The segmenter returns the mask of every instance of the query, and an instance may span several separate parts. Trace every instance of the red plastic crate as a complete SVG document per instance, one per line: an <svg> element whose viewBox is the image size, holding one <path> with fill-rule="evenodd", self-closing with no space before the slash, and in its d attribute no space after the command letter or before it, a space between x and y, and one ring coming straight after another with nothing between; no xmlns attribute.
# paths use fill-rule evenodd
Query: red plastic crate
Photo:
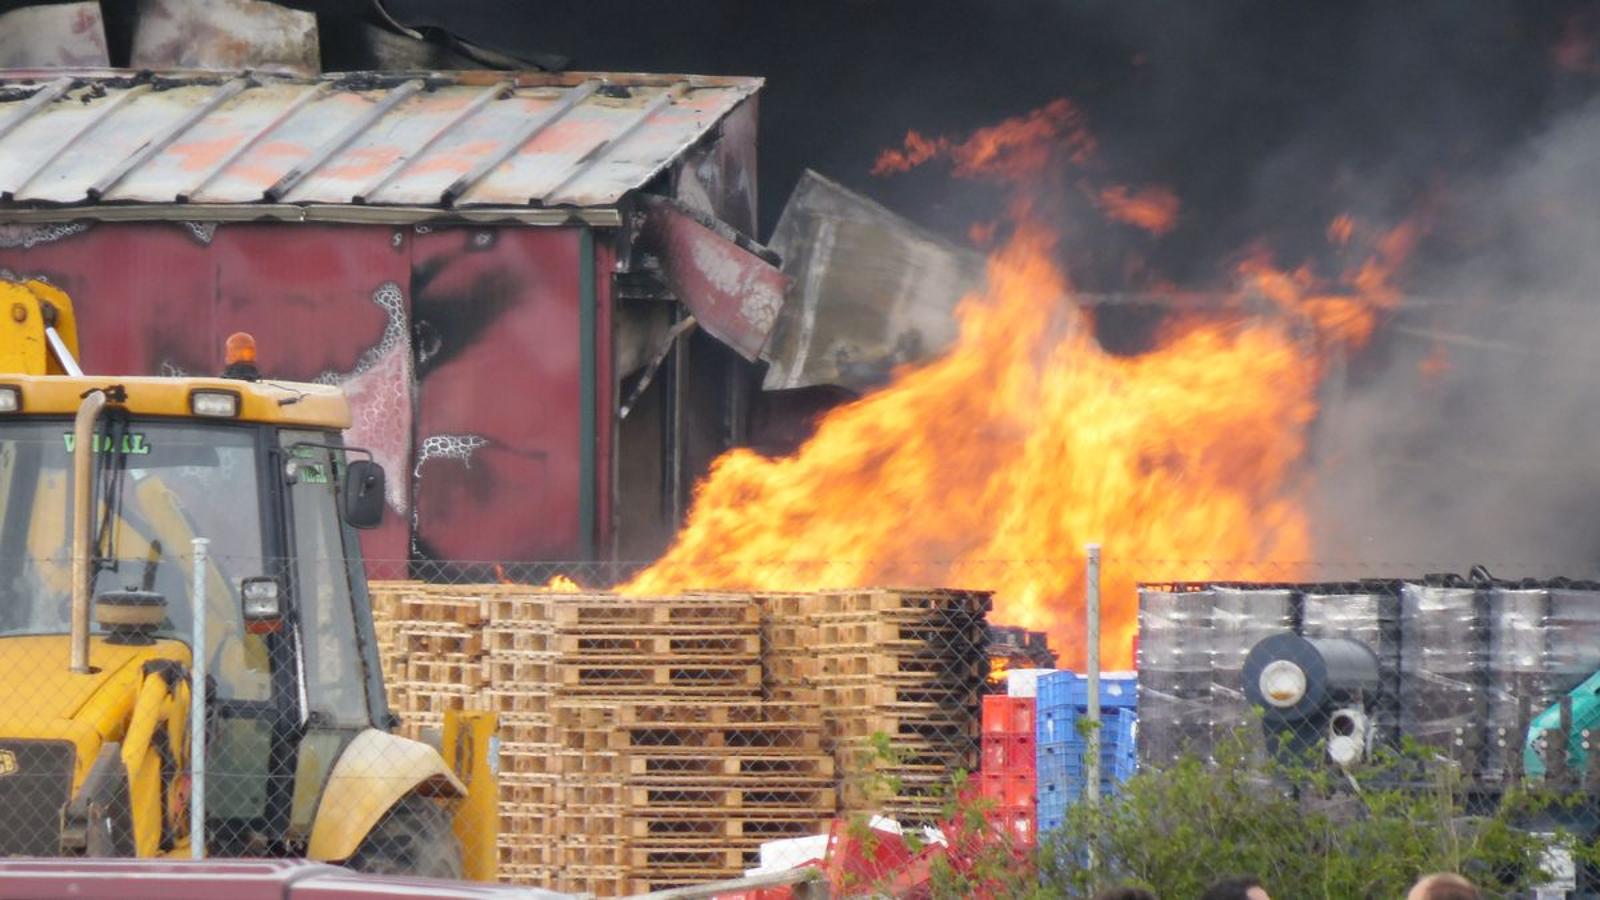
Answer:
<svg viewBox="0 0 1600 900"><path fill-rule="evenodd" d="M985 771L1016 770L1034 771L1037 766L1037 746L1035 734L985 734L982 738L982 763L980 768Z"/></svg>
<svg viewBox="0 0 1600 900"><path fill-rule="evenodd" d="M983 696L982 729L984 734L1033 734L1035 727L1035 698L991 694Z"/></svg>
<svg viewBox="0 0 1600 900"><path fill-rule="evenodd" d="M981 796L994 802L999 810L1033 809L1036 803L1037 791L1037 779L1032 771L979 772L978 781Z"/></svg>
<svg viewBox="0 0 1600 900"><path fill-rule="evenodd" d="M824 870L833 889L845 893L858 892L883 883L890 879L910 862L914 856L902 837L890 832L873 829L866 846L847 821L836 819L831 823L824 863Z"/></svg>
<svg viewBox="0 0 1600 900"><path fill-rule="evenodd" d="M1007 807L1035 810L1037 795L1037 779L1033 771L1012 770L1004 774L1005 786L1002 801Z"/></svg>
<svg viewBox="0 0 1600 900"><path fill-rule="evenodd" d="M1037 817L1034 808L1030 806L1003 807L995 811L993 821L997 822L1018 846L1031 847L1035 845L1037 836Z"/></svg>

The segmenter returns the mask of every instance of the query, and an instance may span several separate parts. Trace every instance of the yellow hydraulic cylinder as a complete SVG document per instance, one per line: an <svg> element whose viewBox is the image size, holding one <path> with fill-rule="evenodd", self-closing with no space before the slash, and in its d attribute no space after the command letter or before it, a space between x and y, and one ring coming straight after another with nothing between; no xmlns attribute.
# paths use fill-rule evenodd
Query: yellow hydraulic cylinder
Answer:
<svg viewBox="0 0 1600 900"><path fill-rule="evenodd" d="M442 755L468 789L466 797L459 802L452 827L462 847L464 873L469 880L494 882L497 878L499 822L498 807L499 746L497 713L475 711L448 711L445 715L442 736Z"/></svg>

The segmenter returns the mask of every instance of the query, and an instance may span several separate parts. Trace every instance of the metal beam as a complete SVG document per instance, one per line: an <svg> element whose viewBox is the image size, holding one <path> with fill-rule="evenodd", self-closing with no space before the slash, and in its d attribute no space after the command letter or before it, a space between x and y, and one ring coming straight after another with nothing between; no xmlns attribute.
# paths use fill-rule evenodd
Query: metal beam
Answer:
<svg viewBox="0 0 1600 900"><path fill-rule="evenodd" d="M416 149L402 156L368 186L355 194L352 200L358 204L365 204L383 190L408 167L423 156L448 133L473 116L493 101L512 89L513 83L506 79L485 90L469 104L436 131Z"/></svg>
<svg viewBox="0 0 1600 900"><path fill-rule="evenodd" d="M243 155L310 103L331 92L333 84L324 80L298 97L252 135L241 142L216 163L192 188L174 195L177 203L185 203L198 194Z"/></svg>
<svg viewBox="0 0 1600 900"><path fill-rule="evenodd" d="M14 112L4 122L0 122L0 138L4 137L44 107L64 94L73 85L73 78L64 77L45 84L26 100L19 103Z"/></svg>
<svg viewBox="0 0 1600 900"><path fill-rule="evenodd" d="M188 112L164 131L154 136L132 154L90 186L87 192L89 199L98 201L133 171L162 151L201 120L229 100L236 96L253 83L252 77L246 76L231 80L210 95L198 106Z"/></svg>
<svg viewBox="0 0 1600 900"><path fill-rule="evenodd" d="M678 82L660 93L647 104L619 131L588 150L556 185L545 191L544 198L530 198L530 203L553 199L565 188L585 174L613 149L625 141L661 109L679 96L688 86L687 82Z"/></svg>
<svg viewBox="0 0 1600 900"><path fill-rule="evenodd" d="M102 123L119 109L135 98L149 91L150 85L142 84L130 88L110 100L63 143L38 164L12 189L0 192L0 200L9 201L20 194L57 160L91 133Z"/></svg>
<svg viewBox="0 0 1600 900"><path fill-rule="evenodd" d="M598 414L598 302L594 234L590 228L582 228L579 232L579 267L580 437L579 510L580 548L583 560L593 560L596 556L598 515L598 429L601 425Z"/></svg>
<svg viewBox="0 0 1600 900"><path fill-rule="evenodd" d="M424 88L426 83L420 79L412 79L390 92L370 109L355 119L315 150L304 162L293 168L263 192L263 198L269 202L277 202L285 196L299 183L314 172L382 118L392 109Z"/></svg>
<svg viewBox="0 0 1600 900"><path fill-rule="evenodd" d="M492 171L497 168L536 136L547 129L598 89L601 85L601 81L592 79L568 90L562 99L541 115L530 119L496 152L482 159L466 173L446 188L440 198L442 205L450 206Z"/></svg>

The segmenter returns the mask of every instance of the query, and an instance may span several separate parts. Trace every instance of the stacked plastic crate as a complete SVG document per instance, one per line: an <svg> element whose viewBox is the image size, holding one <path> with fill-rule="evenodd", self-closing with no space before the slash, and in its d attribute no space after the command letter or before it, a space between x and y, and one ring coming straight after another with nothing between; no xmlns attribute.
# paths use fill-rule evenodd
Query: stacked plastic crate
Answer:
<svg viewBox="0 0 1600 900"><path fill-rule="evenodd" d="M1038 825L1041 833L1061 826L1068 807L1083 793L1087 778L1085 755L1087 739L1079 724L1088 711L1087 680L1078 674L1064 670L1042 676L1038 679L1036 724ZM1110 673L1100 676L1101 727L1100 732L1100 794L1104 797L1115 793L1117 785L1131 777L1136 767L1137 681L1133 673Z"/></svg>
<svg viewBox="0 0 1600 900"><path fill-rule="evenodd" d="M1020 846L1033 846L1037 834L1038 812L1036 801L1038 790L1036 738L1036 702L1034 698L991 694L983 697L981 751L982 761L978 775L980 795L993 804L992 821L1002 823L1010 835Z"/></svg>

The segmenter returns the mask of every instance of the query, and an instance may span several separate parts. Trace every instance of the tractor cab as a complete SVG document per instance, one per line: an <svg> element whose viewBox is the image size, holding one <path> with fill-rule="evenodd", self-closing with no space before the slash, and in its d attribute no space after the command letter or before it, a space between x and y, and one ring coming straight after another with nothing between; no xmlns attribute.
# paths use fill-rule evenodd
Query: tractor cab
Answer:
<svg viewBox="0 0 1600 900"><path fill-rule="evenodd" d="M0 830L0 855L302 855L373 871L461 877L464 863L449 815L468 788L435 749L391 734L357 533L382 519L385 475L368 453L342 445L350 408L337 387L264 381L255 371L253 342L241 334L229 340L228 378L119 377L81 374L57 323L44 328L44 357L61 362L62 373L0 374L0 678L13 687L0 710L0 806L16 826ZM195 792L202 792L203 828L189 821ZM204 728L193 728L189 708L204 709Z"/></svg>

